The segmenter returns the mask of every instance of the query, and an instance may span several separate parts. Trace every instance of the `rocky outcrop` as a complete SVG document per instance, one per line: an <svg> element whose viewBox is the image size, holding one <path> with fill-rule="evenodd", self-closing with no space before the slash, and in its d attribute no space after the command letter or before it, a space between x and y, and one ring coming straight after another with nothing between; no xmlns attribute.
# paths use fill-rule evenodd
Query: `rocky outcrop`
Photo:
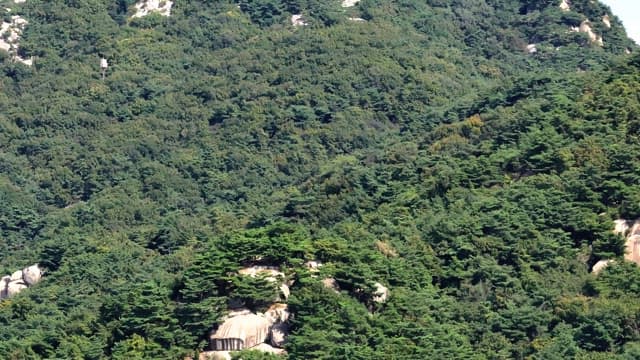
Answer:
<svg viewBox="0 0 640 360"><path fill-rule="evenodd" d="M252 350L263 351L261 352L271 353L277 355L282 355L286 353L284 349L278 348L276 348L268 344L264 343L262 343L251 349Z"/></svg>
<svg viewBox="0 0 640 360"><path fill-rule="evenodd" d="M614 221L614 228L613 232L616 234L621 235L625 235L630 226L629 221L621 219L619 219Z"/></svg>
<svg viewBox="0 0 640 360"><path fill-rule="evenodd" d="M570 1L568 0L562 0L559 6L559 8L563 11L570 11L571 7L570 5Z"/></svg>
<svg viewBox="0 0 640 360"><path fill-rule="evenodd" d="M6 289L7 297L8 298L13 297L23 290L27 288L27 285L22 281L11 281L7 286L7 291Z"/></svg>
<svg viewBox="0 0 640 360"><path fill-rule="evenodd" d="M22 278L27 285L31 286L37 283L41 280L42 275L42 271L37 264L35 264L22 270Z"/></svg>
<svg viewBox="0 0 640 360"><path fill-rule="evenodd" d="M229 351L207 351L199 353L199 357L198 360L231 360L231 356Z"/></svg>
<svg viewBox="0 0 640 360"><path fill-rule="evenodd" d="M343 0L341 4L341 5L343 8L352 7L356 5L356 4L360 2L360 0Z"/></svg>
<svg viewBox="0 0 640 360"><path fill-rule="evenodd" d="M604 44L602 36L596 34L592 29L590 21L587 19L582 22L579 27L572 27L570 31L584 33L589 37L591 43L594 43L600 46L603 46Z"/></svg>
<svg viewBox="0 0 640 360"><path fill-rule="evenodd" d="M337 293L338 293L340 292L340 288L337 282L334 278L326 278L322 280L322 283L324 287L332 290Z"/></svg>
<svg viewBox="0 0 640 360"><path fill-rule="evenodd" d="M24 29L28 23L25 19L18 15L14 15L10 17L10 21L3 21L0 27L0 49L1 49L9 53L14 61L20 62L26 65L33 65L33 59L25 59L19 56L18 52L19 48L19 41Z"/></svg>
<svg viewBox="0 0 640 360"><path fill-rule="evenodd" d="M624 260L636 263L636 264L640 265L640 219L634 221L630 221L622 219L614 220L614 233L620 235L625 236L625 251ZM592 268L592 273L596 274L600 272L605 268L616 261L604 259L597 262Z"/></svg>
<svg viewBox="0 0 640 360"><path fill-rule="evenodd" d="M374 291L372 300L377 303L385 303L389 296L389 289L380 283L376 282L374 286L376 290Z"/></svg>
<svg viewBox="0 0 640 360"><path fill-rule="evenodd" d="M275 303L264 313L264 317L269 321L271 325L287 322L291 314L290 313L287 304L281 303Z"/></svg>
<svg viewBox="0 0 640 360"><path fill-rule="evenodd" d="M227 315L221 319L221 323L210 337L210 351L201 354L201 359L214 358L225 359L230 358L229 352L248 349L269 352L277 354L284 353L283 349L276 348L284 345L289 329L287 323L290 317L287 303L275 302L263 313L254 313L246 308L239 308L231 309ZM278 267L270 266L254 265L237 270L240 275L253 277L262 276L268 281L281 283L281 290L285 301L288 296L289 290L285 275Z"/></svg>
<svg viewBox="0 0 640 360"><path fill-rule="evenodd" d="M269 266L256 265L254 266L246 267L239 270L238 269L238 273L242 275L246 275L254 277L260 275L266 275L268 280L273 281L277 281L278 276L284 278L284 273L279 270L279 267Z"/></svg>
<svg viewBox="0 0 640 360"><path fill-rule="evenodd" d="M170 16L172 7L174 3L173 1L165 0L140 0L135 6L136 12L132 16L132 18L138 18L146 16L155 13L159 14L163 16Z"/></svg>
<svg viewBox="0 0 640 360"><path fill-rule="evenodd" d="M9 276L5 276L0 279L0 299L6 298L7 296L7 291L8 285L10 282L10 278Z"/></svg>
<svg viewBox="0 0 640 360"><path fill-rule="evenodd" d="M323 263L319 261L315 260L311 260L304 263L305 267L311 272L318 272L319 270L323 265Z"/></svg>
<svg viewBox="0 0 640 360"><path fill-rule="evenodd" d="M537 53L537 45L535 44L528 44L526 47L526 49L527 53L532 54Z"/></svg>
<svg viewBox="0 0 640 360"><path fill-rule="evenodd" d="M288 298L290 294L289 284L285 280L285 274L280 271L278 267L268 266L263 266L255 265L257 266L246 267L239 270L238 273L242 275L254 277L260 276L264 276L265 280L272 282L280 282L280 287L279 285L280 292L284 300ZM281 299L273 299L277 301Z"/></svg>
<svg viewBox="0 0 640 360"><path fill-rule="evenodd" d="M10 275L10 280L13 281L21 281L23 277L23 273L22 270L19 270Z"/></svg>
<svg viewBox="0 0 640 360"><path fill-rule="evenodd" d="M228 319L222 324L210 338L210 345L212 350L223 351L234 351L252 348L261 343L265 342L269 334L271 325L269 321L264 317L251 313L250 314L235 316Z"/></svg>
<svg viewBox="0 0 640 360"><path fill-rule="evenodd" d="M272 326L270 331L269 338L270 343L272 347L282 348L284 345L289 332L289 325L286 323L277 323Z"/></svg>
<svg viewBox="0 0 640 360"><path fill-rule="evenodd" d="M41 280L43 272L37 263L22 270L15 271L13 274L5 276L0 279L0 299L10 298L25 289L36 284Z"/></svg>
<svg viewBox="0 0 640 360"><path fill-rule="evenodd" d="M625 228L625 232L622 232L618 234L626 235L626 241L625 245L626 249L624 259L635 263L640 265L640 220L636 220L635 222L626 222L625 226L620 226Z"/></svg>
<svg viewBox="0 0 640 360"><path fill-rule="evenodd" d="M290 20L292 25L295 26L307 26L308 24L304 19L303 15L299 14L296 14L292 15Z"/></svg>
<svg viewBox="0 0 640 360"><path fill-rule="evenodd" d="M602 21L607 28L611 28L611 24L610 17L608 15L604 15L602 19Z"/></svg>
<svg viewBox="0 0 640 360"><path fill-rule="evenodd" d="M596 274L600 273L604 268L615 262L612 260L599 260L592 268L592 273Z"/></svg>
<svg viewBox="0 0 640 360"><path fill-rule="evenodd" d="M223 322L210 338L210 347L215 353L209 353L210 356L226 356L221 352L237 351L239 350L250 349L265 351L265 345L270 347L269 352L280 353L282 349L271 351L272 347L282 347L285 343L289 328L287 322L290 316L287 304L279 303L275 303L263 314L256 314L251 312L247 309L239 309L232 311L225 317Z"/></svg>

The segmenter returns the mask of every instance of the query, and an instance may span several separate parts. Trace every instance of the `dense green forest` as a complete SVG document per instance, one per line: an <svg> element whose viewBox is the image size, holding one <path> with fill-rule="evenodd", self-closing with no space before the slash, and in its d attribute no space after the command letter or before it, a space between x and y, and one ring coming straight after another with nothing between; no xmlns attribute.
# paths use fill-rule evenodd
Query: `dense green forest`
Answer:
<svg viewBox="0 0 640 360"><path fill-rule="evenodd" d="M20 38L19 56L36 59L29 67L0 51L0 275L39 262L47 271L40 283L0 303L0 359L182 359L207 349L209 333L228 311L229 303L241 301L253 311L263 311L277 291L266 279L241 277L235 271L254 262L281 267L291 282L289 334L284 357L243 351L242 359L640 359L640 268L620 260L595 276L589 272L598 259L622 258L624 239L612 233L614 219L640 219L640 52L608 8L596 1L571 0L571 10L563 11L556 0L365 0L345 9L338 0L176 0L170 14L132 18L134 0L30 0L8 7L29 21ZM378 281L390 289L387 301L377 303L371 295ZM587 33L571 30L588 20L604 45L593 42ZM302 14L308 26L291 26L292 14ZM312 260L325 264L315 274L303 264ZM103 80L98 66L102 56L110 62ZM334 279L339 291L321 285L322 277ZM610 15L611 27L599 20Z"/></svg>

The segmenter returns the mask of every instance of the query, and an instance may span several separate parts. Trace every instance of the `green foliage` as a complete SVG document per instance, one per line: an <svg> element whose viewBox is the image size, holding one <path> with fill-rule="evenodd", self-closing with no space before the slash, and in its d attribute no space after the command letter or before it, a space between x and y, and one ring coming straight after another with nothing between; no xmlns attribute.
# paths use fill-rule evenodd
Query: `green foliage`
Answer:
<svg viewBox="0 0 640 360"><path fill-rule="evenodd" d="M245 350L237 352L233 352L231 356L232 360L278 360L283 358L277 355L262 352L254 350Z"/></svg>
<svg viewBox="0 0 640 360"><path fill-rule="evenodd" d="M254 265L279 267L291 284L292 331L286 346L289 358L346 359L512 359L637 359L640 339L639 269L622 261L624 239L611 233L613 218L640 218L640 56L615 17L609 29L594 21L594 30L605 38L604 48L590 43L586 35L567 31L587 19L600 19L609 10L598 2L572 0L572 11L561 12L556 1L439 0L363 1L348 9L337 1L304 0L176 1L170 18L157 15L131 20L134 0L29 1L11 8L30 22L21 37L20 54L37 58L31 68L0 54L0 269L5 275L38 261L47 271L43 282L0 304L0 353L10 359L175 359L206 348L208 334L235 303L260 312L280 296L277 282L237 274L240 268ZM617 259L597 277L587 274L589 266L602 259ZM391 294L384 304L375 301L375 283L387 285ZM247 351L233 355L245 359L273 359L271 355ZM310 26L291 27L290 15L302 14ZM111 64L103 80L97 65L101 56ZM325 265L312 273L303 263L318 259ZM337 292L320 284L328 277L340 287ZM539 52L528 54L526 45L535 43Z"/></svg>

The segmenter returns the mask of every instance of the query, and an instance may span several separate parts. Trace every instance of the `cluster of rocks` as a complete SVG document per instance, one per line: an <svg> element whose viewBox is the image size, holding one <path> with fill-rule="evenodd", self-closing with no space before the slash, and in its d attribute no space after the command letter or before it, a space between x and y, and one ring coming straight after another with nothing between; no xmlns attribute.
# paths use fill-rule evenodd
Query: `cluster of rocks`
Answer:
<svg viewBox="0 0 640 360"><path fill-rule="evenodd" d="M165 0L142 0L137 3L134 6L136 10L135 14L132 15L133 18L138 18L146 16L150 14L155 13L159 14L163 16L170 16L172 7L174 3L173 1Z"/></svg>
<svg viewBox="0 0 640 360"><path fill-rule="evenodd" d="M625 251L624 260L636 263L636 264L640 265L640 219L633 221L631 221L620 219L614 222L615 224L614 233L625 236L626 239L625 244ZM615 262L615 260L608 259L604 259L597 262L592 268L592 272L596 274L600 272L609 265Z"/></svg>
<svg viewBox="0 0 640 360"><path fill-rule="evenodd" d="M287 304L281 303L273 303L265 313L254 313L244 308L231 310L216 331L210 337L210 351L202 353L199 359L231 359L230 352L246 349L284 355L286 350L282 349L288 335L288 322L290 315Z"/></svg>
<svg viewBox="0 0 640 360"><path fill-rule="evenodd" d="M571 27L570 31L574 32L578 32L587 34L591 42L596 44L600 46L604 45L603 37L595 33L592 28L591 23L589 19L585 19L579 26L575 27ZM569 0L562 0L559 6L561 10L567 12L571 10L571 4ZM602 17L602 21L606 28L610 29L612 27L610 18L608 14L606 14Z"/></svg>
<svg viewBox="0 0 640 360"><path fill-rule="evenodd" d="M228 315L222 319L217 329L211 334L209 346L211 350L200 354L199 360L220 359L231 359L230 352L247 349L283 355L286 351L282 348L288 335L290 313L287 304L281 301L286 301L290 293L290 283L286 281L285 275L278 267L270 266L257 265L243 268L238 271L239 275L254 277L261 276L266 280L272 282L279 282L280 293L265 313L255 313L243 307L230 308Z"/></svg>
<svg viewBox="0 0 640 360"><path fill-rule="evenodd" d="M310 25L305 19L303 14L295 14L291 16L290 21L292 26L297 27ZM341 8L349 8L353 7L358 4L361 0L343 0L341 4ZM366 22L366 20L360 17L347 17L347 20L355 22Z"/></svg>
<svg viewBox="0 0 640 360"><path fill-rule="evenodd" d="M169 0L141 0L133 6L136 11L132 16L132 18L140 18L155 13L165 16L170 16L174 2ZM308 26L309 24L302 14L293 14L290 19L291 24L295 27L304 26ZM360 0L344 0L341 5L342 7L346 8L355 6ZM352 21L361 22L365 21L364 19L360 18L349 17L348 20ZM21 1L25 1L23 0L16 0L16 2Z"/></svg>
<svg viewBox="0 0 640 360"><path fill-rule="evenodd" d="M0 279L0 299L10 298L25 289L39 282L41 279L43 273L41 268L40 268L37 263L22 270L19 270L10 275L5 276Z"/></svg>
<svg viewBox="0 0 640 360"><path fill-rule="evenodd" d="M595 33L592 28L591 26L591 22L587 19L582 22L579 27L572 27L571 30L573 32L578 32L587 34L591 42L596 44L600 46L603 46L604 44L602 36ZM608 21L608 16L607 19Z"/></svg>
<svg viewBox="0 0 640 360"><path fill-rule="evenodd" d="M589 38L591 43L597 44L599 46L604 46L604 42L602 36L595 33L592 28L591 23L587 18L579 26L570 28L570 31L573 32L585 33ZM569 0L562 0L559 5L559 7L562 11L567 12L571 10L571 4ZM525 51L530 54L534 54L538 52L537 44L529 44L525 47ZM605 14L602 19L602 21L607 28L611 28L611 21L609 16ZM559 46L556 50L560 50Z"/></svg>
<svg viewBox="0 0 640 360"><path fill-rule="evenodd" d="M13 15L9 18L5 18L9 21L3 21L0 25L0 48L10 54L12 60L30 66L34 63L32 58L26 59L21 57L18 52L19 48L19 41L23 31L28 23L24 18L19 15ZM13 10L10 8L5 8L5 12L9 13ZM26 0L15 0L14 3L22 3Z"/></svg>
<svg viewBox="0 0 640 360"><path fill-rule="evenodd" d="M292 316L286 301L290 293L291 281L287 281L285 275L278 267L257 265L243 268L238 271L240 275L253 277L262 276L266 281L279 282L280 294L264 313L254 312L241 306L230 309L228 315L221 319L218 328L210 334L209 345L210 350L200 353L199 360L226 360L231 359L231 351L254 350L275 354L285 354L284 346L289 332L289 321ZM388 288L379 283L375 283L371 301L378 303L383 303L388 299L389 293ZM336 280L327 276L320 281L324 286L338 293L340 289ZM304 266L312 273L318 273L323 264L317 261L307 261Z"/></svg>

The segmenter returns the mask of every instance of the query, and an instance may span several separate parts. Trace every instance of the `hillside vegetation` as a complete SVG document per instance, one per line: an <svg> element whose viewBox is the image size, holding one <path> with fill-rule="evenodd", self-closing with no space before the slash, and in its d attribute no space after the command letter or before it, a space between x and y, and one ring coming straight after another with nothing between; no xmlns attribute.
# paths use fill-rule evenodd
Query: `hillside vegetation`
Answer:
<svg viewBox="0 0 640 360"><path fill-rule="evenodd" d="M263 311L277 292L268 280L236 275L239 268L256 263L281 267L291 281L291 332L285 347L289 359L636 359L640 357L640 268L623 260L625 239L612 233L614 219L640 219L640 59L638 49L606 6L587 0L573 0L569 11L560 10L559 1L499 0L363 0L353 7L343 8L340 1L300 0L176 0L169 17L156 14L133 19L133 0L27 0L10 8L29 21L20 38L19 56L35 60L31 67L0 53L0 275L37 263L47 269L43 281L0 303L0 359L180 359L207 348L209 331L226 315L230 303L240 301L254 311ZM588 20L604 45L593 42L587 33L570 30ZM590 268L600 259L619 259L595 277ZM386 302L374 301L375 282L391 290ZM241 356L244 360L282 358L248 351ZM315 274L303 264L311 259L325 264ZM292 26L292 14L302 14L308 26ZM333 278L340 291L322 286L321 278ZM99 65L102 56L111 64L102 80ZM611 28L600 20L609 14Z"/></svg>

